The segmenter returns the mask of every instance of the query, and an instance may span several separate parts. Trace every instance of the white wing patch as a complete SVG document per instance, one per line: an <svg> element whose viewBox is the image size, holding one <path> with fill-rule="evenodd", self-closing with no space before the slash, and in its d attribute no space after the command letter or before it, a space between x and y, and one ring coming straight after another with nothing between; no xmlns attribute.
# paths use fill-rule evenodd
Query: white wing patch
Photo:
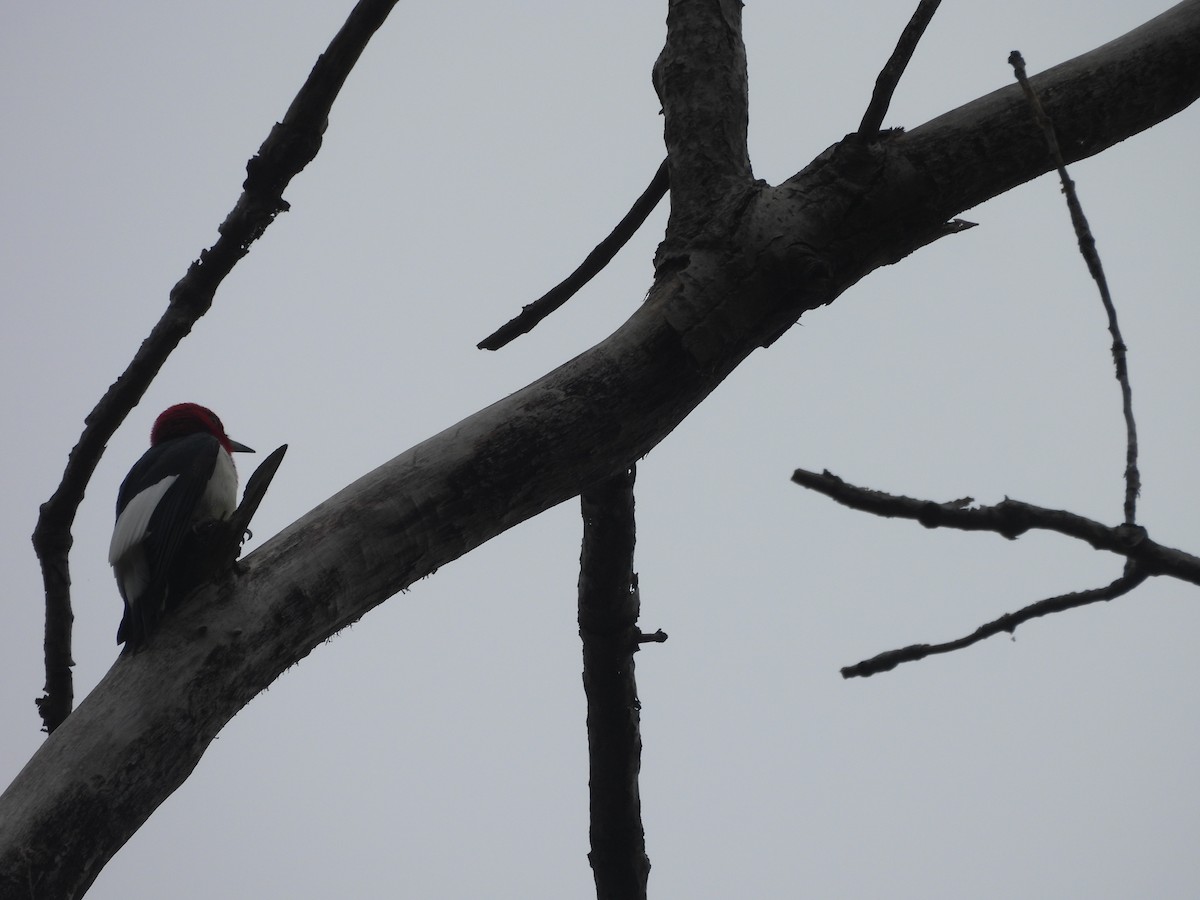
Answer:
<svg viewBox="0 0 1200 900"><path fill-rule="evenodd" d="M151 486L143 490L133 497L122 511L116 522L110 545L109 558L110 565L115 565L134 547L140 544L145 536L150 519L159 502L177 479L178 475L170 475Z"/></svg>
<svg viewBox="0 0 1200 900"><path fill-rule="evenodd" d="M114 573L116 577L120 594L129 607L134 607L150 583L150 573L145 554L137 545L114 565Z"/></svg>

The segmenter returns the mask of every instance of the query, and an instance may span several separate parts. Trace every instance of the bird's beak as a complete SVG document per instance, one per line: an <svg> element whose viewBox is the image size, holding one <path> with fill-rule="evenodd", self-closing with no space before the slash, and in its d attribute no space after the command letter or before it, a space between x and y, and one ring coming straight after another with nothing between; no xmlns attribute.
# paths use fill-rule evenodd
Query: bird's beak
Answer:
<svg viewBox="0 0 1200 900"><path fill-rule="evenodd" d="M230 439L230 447L235 452L241 452L252 453L256 452L251 448L234 440Z"/></svg>

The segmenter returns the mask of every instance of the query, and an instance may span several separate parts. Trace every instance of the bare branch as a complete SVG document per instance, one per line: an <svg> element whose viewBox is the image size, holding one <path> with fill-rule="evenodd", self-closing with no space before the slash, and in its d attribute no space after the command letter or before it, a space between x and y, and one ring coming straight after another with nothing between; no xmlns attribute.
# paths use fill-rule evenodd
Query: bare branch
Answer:
<svg viewBox="0 0 1200 900"><path fill-rule="evenodd" d="M903 31L893 52L878 76L872 97L858 129L857 134L868 137L879 132L897 86L924 32L942 0L920 0L916 10Z"/></svg>
<svg viewBox="0 0 1200 900"><path fill-rule="evenodd" d="M640 604L637 576L632 567L635 541L634 493L635 467L631 467L584 491L581 497L584 530L579 583L578 616L583 649L583 681L588 704L587 721L589 764L591 862L598 900L637 900L646 896L650 862L646 854L638 781L641 760L640 705L636 689L634 656L643 637L637 626Z"/></svg>
<svg viewBox="0 0 1200 900"><path fill-rule="evenodd" d="M1018 86L977 99L891 141L872 143L849 158L827 153L779 187L749 186L740 206L719 198L704 211L730 242L724 250L683 234L676 246L691 253L659 267L648 297L616 332L555 370L374 469L240 560L237 577L206 587L157 633L155 643L140 654L122 655L79 708L39 749L0 797L0 896L22 896L27 870L38 871L45 896L78 896L117 849L191 773L220 729L255 696L323 641L393 595L519 523L581 492L650 452L756 348L779 336L806 311L831 302L870 271L911 252L913 233L927 235L964 210L1047 171L1033 154L1041 135L1014 132L1013 121L1029 119ZM1067 154L1089 156L1178 112L1200 96L1200 0L1190 0L1121 38L1033 79L1050 103ZM1057 109L1070 111L1065 128Z"/></svg>
<svg viewBox="0 0 1200 900"><path fill-rule="evenodd" d="M753 179L748 149L748 86L745 48L742 37L742 0L713 0L705 3L671 0L668 10L666 43L653 68L653 83L662 104L665 141L670 169L671 211L668 239L695 235L711 217L715 200L743 189Z"/></svg>
<svg viewBox="0 0 1200 900"><path fill-rule="evenodd" d="M930 528L946 527L969 531L991 531L1013 540L1031 529L1049 530L1084 541L1095 549L1114 553L1136 563L1146 575L1167 575L1200 586L1200 557L1162 545L1150 539L1144 527L1127 525L1111 526L1066 511L1048 509L1007 498L997 505L976 507L970 497L940 503L890 494L849 484L826 470L819 474L798 468L791 477L794 483L823 494L847 507L880 516L912 519Z"/></svg>
<svg viewBox="0 0 1200 900"><path fill-rule="evenodd" d="M1098 288L1107 317L1109 330L1113 341L1111 350L1115 367L1115 373L1120 387L1127 438L1126 483L1124 506L1125 523L1132 526L1136 521L1136 504L1141 485L1138 463L1138 445L1132 405L1132 394L1127 365L1127 348L1120 331L1115 308L1094 239L1077 194L1073 180L1069 177L1052 120L1048 116L1026 75L1024 59L1018 51L1012 51L1009 60L1033 113L1034 118L1042 130L1060 178L1081 253Z"/></svg>
<svg viewBox="0 0 1200 900"><path fill-rule="evenodd" d="M920 660L932 655L951 652L966 647L1002 632L1013 633L1018 626L1034 618L1075 608L1097 602L1110 600L1128 593L1145 581L1150 575L1131 562L1122 576L1104 587L1061 595L1043 600L1001 617L982 626L972 633L956 640L938 644L917 644L885 652L851 666L841 668L843 678L866 677L891 670L901 663Z"/></svg>
<svg viewBox="0 0 1200 900"><path fill-rule="evenodd" d="M46 732L53 732L73 709L69 552L73 541L71 530L79 504L108 441L145 392L170 354L211 306L217 287L279 213L289 209L282 190L318 153L330 109L352 67L397 0L360 0L315 66L281 122L274 126L254 158L248 162L243 192L220 228L217 242L192 263L184 277L171 290L168 308L120 377L109 388L86 419L83 434L70 453L61 483L42 508L32 538L42 568L46 605L46 693L36 701Z"/></svg>
<svg viewBox="0 0 1200 900"><path fill-rule="evenodd" d="M669 188L668 162L664 159L650 183L623 218L606 238L592 250L578 268L565 279L541 297L522 308L520 313L477 345L478 349L497 350L529 331L568 301L607 265L632 237L664 196Z"/></svg>

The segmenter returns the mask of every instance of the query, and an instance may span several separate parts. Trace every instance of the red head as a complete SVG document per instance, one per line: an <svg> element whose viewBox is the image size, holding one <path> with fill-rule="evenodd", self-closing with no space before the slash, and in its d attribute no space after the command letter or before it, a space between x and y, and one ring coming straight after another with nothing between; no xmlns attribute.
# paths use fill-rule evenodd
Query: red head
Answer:
<svg viewBox="0 0 1200 900"><path fill-rule="evenodd" d="M249 448L231 440L225 432L223 425L217 415L207 408L194 403L182 403L170 407L158 416L152 428L150 441L152 446L156 446L166 441L198 433L208 433L216 437L227 452L254 452Z"/></svg>

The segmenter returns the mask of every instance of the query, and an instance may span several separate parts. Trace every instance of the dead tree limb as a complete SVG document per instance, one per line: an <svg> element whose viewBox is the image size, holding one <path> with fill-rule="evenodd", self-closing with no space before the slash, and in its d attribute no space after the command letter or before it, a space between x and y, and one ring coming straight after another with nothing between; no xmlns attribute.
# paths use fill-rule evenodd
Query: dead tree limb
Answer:
<svg viewBox="0 0 1200 900"><path fill-rule="evenodd" d="M529 331L568 301L605 267L635 234L666 193L669 186L668 165L665 159L660 165L650 183L610 234L593 249L575 271L548 292L522 308L521 312L479 343L478 349L497 350Z"/></svg>
<svg viewBox="0 0 1200 900"><path fill-rule="evenodd" d="M827 496L844 506L880 516L910 519L930 528L944 527L968 531L989 531L1012 540L1033 529L1052 531L1083 541L1095 549L1114 553L1135 563L1145 575L1163 575L1200 585L1200 557L1159 543L1151 539L1144 527L1121 525L1111 526L1067 511L1050 509L1007 498L992 506L974 506L973 498L968 497L942 502L911 498L853 485L827 471L820 474L797 468L792 477L794 483Z"/></svg>
<svg viewBox="0 0 1200 900"><path fill-rule="evenodd" d="M745 104L722 102L746 88L735 4L676 3L671 16L698 16L670 27L657 82L665 116L673 195L679 180L683 201L673 212L649 296L615 333L571 361L385 463L342 490L244 558L229 579L206 587L157 633L154 646L117 662L83 703L43 744L0 798L0 896L23 896L31 869L41 874L42 897L77 898L123 843L189 775L215 736L237 711L326 639L399 591L513 526L575 495L647 454L756 348L771 342L808 310L831 302L873 269L897 261L963 211L1049 170L1039 132L1031 126L1016 84L982 97L898 137L864 146L837 145L778 188L756 183L740 150ZM1189 0L1121 38L1032 79L1049 106L1070 161L1092 155L1182 110L1200 95L1200 0ZM726 44L714 68L696 55L704 77L688 79L683 58L693 43ZM706 174L704 157L732 153ZM687 30L702 29L707 41L688 39Z"/></svg>
<svg viewBox="0 0 1200 900"><path fill-rule="evenodd" d="M915 51L916 47L942 0L920 0L917 8L902 33L892 54L879 74L870 102L858 128L859 136L869 137L879 132L897 86Z"/></svg>
<svg viewBox="0 0 1200 900"><path fill-rule="evenodd" d="M633 564L635 537L634 493L635 469L631 467L584 491L580 498L584 525L578 596L579 629L583 647L583 682L588 705L587 722L589 753L590 838L589 858L595 879L597 900L645 900L650 864L645 848L638 780L641 765L640 704L636 688L634 655L643 639L637 624L641 600Z"/></svg>
<svg viewBox="0 0 1200 900"><path fill-rule="evenodd" d="M1013 51L1009 58L1019 83L1032 109L1034 118L1044 135L1049 152L1058 172L1081 254L1098 289L1105 312L1112 341L1111 351L1122 398L1123 415L1126 428L1126 454L1124 515L1127 526L1136 523L1136 503L1141 487L1138 459L1138 441L1132 403L1132 393L1127 360L1127 348L1119 327L1117 314L1094 238L1073 181L1068 174L1053 122L1046 112L1026 74L1024 60L1018 51Z"/></svg>
<svg viewBox="0 0 1200 900"><path fill-rule="evenodd" d="M959 650L1001 633L1013 634L1018 626L1035 618L1099 602L1112 600L1130 592L1144 582L1149 575L1135 564L1129 563L1121 577L1100 588L1068 593L1039 601L981 626L970 634L952 641L936 644L916 644L882 653L854 665L841 668L843 678L866 677L891 670L901 663L921 660L929 656Z"/></svg>

